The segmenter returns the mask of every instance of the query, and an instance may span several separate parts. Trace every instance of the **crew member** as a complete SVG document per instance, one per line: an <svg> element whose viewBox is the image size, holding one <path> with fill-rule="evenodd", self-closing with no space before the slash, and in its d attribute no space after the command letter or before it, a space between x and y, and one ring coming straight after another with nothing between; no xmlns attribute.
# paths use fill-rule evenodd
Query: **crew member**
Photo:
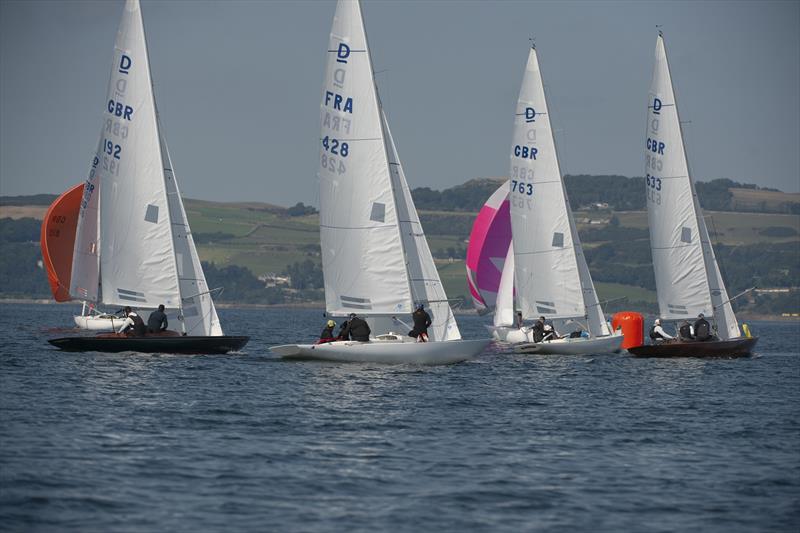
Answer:
<svg viewBox="0 0 800 533"><path fill-rule="evenodd" d="M347 333L348 320L344 320L340 325L339 331L337 336L338 340L349 340L349 336L348 338Z"/></svg>
<svg viewBox="0 0 800 533"><path fill-rule="evenodd" d="M700 313L697 320L695 321L693 329L694 329L694 336L695 340L700 341L706 341L712 338L709 322L704 318L704 313Z"/></svg>
<svg viewBox="0 0 800 533"><path fill-rule="evenodd" d="M521 329L524 325L522 312L521 311L517 311L516 316L516 326Z"/></svg>
<svg viewBox="0 0 800 533"><path fill-rule="evenodd" d="M368 342L371 331L366 321L358 317L355 313L351 313L343 334L344 337L353 340L363 342Z"/></svg>
<svg viewBox="0 0 800 533"><path fill-rule="evenodd" d="M542 341L550 341L555 340L561 338L557 332L551 324L545 323L543 327L543 336Z"/></svg>
<svg viewBox="0 0 800 533"><path fill-rule="evenodd" d="M658 342L666 340L671 340L675 338L668 334L662 327L660 319L656 319L653 325L650 330L650 337L654 342Z"/></svg>
<svg viewBox="0 0 800 533"><path fill-rule="evenodd" d="M146 333L146 327L141 317L129 307L124 307L124 314L126 318L118 332L121 334L130 331L133 336L144 336Z"/></svg>
<svg viewBox="0 0 800 533"><path fill-rule="evenodd" d="M431 316L425 311L423 304L419 304L412 315L414 325L413 329L409 332L409 336L415 338L420 342L427 342L428 338L427 328L432 324Z"/></svg>
<svg viewBox="0 0 800 533"><path fill-rule="evenodd" d="M544 327L545 329L545 317L541 316L537 322L532 326L532 336L534 342L542 342L545 334Z"/></svg>
<svg viewBox="0 0 800 533"><path fill-rule="evenodd" d="M692 330L692 326L685 320L680 323L679 329L679 339L686 341L693 340L694 336Z"/></svg>
<svg viewBox="0 0 800 533"><path fill-rule="evenodd" d="M317 344L321 344L338 340L334 336L333 331L336 325L335 321L329 319L326 323L324 328L321 333Z"/></svg>
<svg viewBox="0 0 800 533"><path fill-rule="evenodd" d="M167 330L168 324L167 316L164 311L165 307L162 303L157 310L152 312L149 316L147 326L149 333L157 333Z"/></svg>

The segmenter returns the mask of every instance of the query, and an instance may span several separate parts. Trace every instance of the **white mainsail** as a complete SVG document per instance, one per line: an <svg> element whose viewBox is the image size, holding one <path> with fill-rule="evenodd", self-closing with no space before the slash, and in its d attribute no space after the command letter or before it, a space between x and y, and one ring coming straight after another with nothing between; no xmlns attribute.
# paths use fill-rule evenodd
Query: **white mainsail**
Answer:
<svg viewBox="0 0 800 533"><path fill-rule="evenodd" d="M321 244L327 312L336 316L357 312L365 314L385 314L408 313L412 311L411 290L405 264L377 94L359 4L354 1L339 1L337 6L329 41L327 66L321 103L320 188L320 214Z"/></svg>
<svg viewBox="0 0 800 533"><path fill-rule="evenodd" d="M645 149L647 199L651 246L661 318L668 320L694 318L700 313L716 319L719 337L724 340L741 336L711 245L706 225L700 208L685 152L681 127L663 36L659 32L655 53L655 64L648 101L647 135Z"/></svg>
<svg viewBox="0 0 800 533"><path fill-rule="evenodd" d="M73 277L71 292L73 297L99 301L108 305L130 305L135 307L154 308L161 304L181 312L184 333L203 336L223 334L202 272L165 142L161 134L154 98L142 17L138 0L127 0L117 35L106 104L106 111L97 155L85 187L84 201L79 220L73 259ZM98 275L102 294L97 294Z"/></svg>
<svg viewBox="0 0 800 533"><path fill-rule="evenodd" d="M589 332L593 336L608 335L609 331L584 259L579 238L568 202L559 164L536 51L533 47L530 52L520 91L515 117L515 125L511 149L510 188L511 216L515 263L515 285L517 297L525 319L529 319L544 315L550 319L569 319L586 318Z"/></svg>
<svg viewBox="0 0 800 533"><path fill-rule="evenodd" d="M357 0L340 0L337 5L328 47L328 57L321 104L320 195L320 217L321 241L327 312L336 317L356 312L369 318L411 313L415 304L421 303L430 308L433 324L428 334L431 341L460 339L460 334L433 261L382 109L375 82L360 5Z"/></svg>

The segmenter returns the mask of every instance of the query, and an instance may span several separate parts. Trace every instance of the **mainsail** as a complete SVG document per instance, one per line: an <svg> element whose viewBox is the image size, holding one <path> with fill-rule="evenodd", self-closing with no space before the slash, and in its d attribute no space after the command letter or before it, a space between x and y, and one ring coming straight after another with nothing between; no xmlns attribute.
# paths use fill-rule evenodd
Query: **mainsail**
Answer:
<svg viewBox="0 0 800 533"><path fill-rule="evenodd" d="M724 340L741 336L711 245L707 228L698 201L686 156L681 127L663 36L659 32L655 53L655 64L648 101L647 133L645 151L647 199L651 246L661 318L668 320L694 318L700 313L716 319L719 337Z"/></svg>
<svg viewBox="0 0 800 533"><path fill-rule="evenodd" d="M335 317L355 312L370 317L380 317L411 313L415 304L422 303L430 308L434 324L430 332L430 340L448 340L460 337L421 227L378 96L359 2L352 0L339 0L329 40L327 65L321 105L320 168L320 229L327 312Z"/></svg>
<svg viewBox="0 0 800 533"><path fill-rule="evenodd" d="M117 35L98 151L86 183L73 256L73 273L70 291L72 297L97 301L112 305L154 308L161 304L180 311L185 333L193 335L222 335L191 235L166 145L162 135L156 109L141 11L138 0L127 0Z"/></svg>
<svg viewBox="0 0 800 533"><path fill-rule="evenodd" d="M591 335L608 335L609 331L584 259L579 238L568 202L559 164L536 51L533 47L530 52L518 100L511 151L510 182L511 216L515 261L515 289L524 317L529 319L544 315L551 319L568 319L585 318Z"/></svg>

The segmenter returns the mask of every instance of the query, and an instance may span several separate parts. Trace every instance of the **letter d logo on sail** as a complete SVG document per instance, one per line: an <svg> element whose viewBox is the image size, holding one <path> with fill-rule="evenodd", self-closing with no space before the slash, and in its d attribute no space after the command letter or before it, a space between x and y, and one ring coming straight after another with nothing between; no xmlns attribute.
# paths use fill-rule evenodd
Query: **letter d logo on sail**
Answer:
<svg viewBox="0 0 800 533"><path fill-rule="evenodd" d="M122 54L120 61L119 72L127 75L132 64L132 61L130 57L124 54Z"/></svg>
<svg viewBox="0 0 800 533"><path fill-rule="evenodd" d="M342 63L347 63L347 59L350 54L350 47L344 43L340 43L337 52L337 62Z"/></svg>
<svg viewBox="0 0 800 533"><path fill-rule="evenodd" d="M658 98L654 98L653 103L653 113L656 114L660 114L660 110L662 107L662 103L660 99Z"/></svg>
<svg viewBox="0 0 800 533"><path fill-rule="evenodd" d="M527 123L535 122L535 116L536 114L534 108L528 106L525 110L525 119Z"/></svg>

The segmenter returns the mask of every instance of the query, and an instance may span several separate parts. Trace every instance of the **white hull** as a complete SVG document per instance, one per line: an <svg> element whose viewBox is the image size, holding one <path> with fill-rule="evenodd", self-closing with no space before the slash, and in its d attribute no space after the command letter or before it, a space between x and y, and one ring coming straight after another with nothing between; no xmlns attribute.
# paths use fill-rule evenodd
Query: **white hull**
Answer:
<svg viewBox="0 0 800 533"><path fill-rule="evenodd" d="M587 355L620 352L623 336L620 331L608 336L588 338L584 337L576 338L565 338L537 343L533 342L531 329L527 328L521 329L517 328L488 326L495 339L511 344L515 352L526 353L568 355Z"/></svg>
<svg viewBox="0 0 800 533"><path fill-rule="evenodd" d="M307 344L278 346L270 348L271 352L287 359L310 359L343 362L366 362L388 364L405 364L436 365L451 364L471 359L481 353L492 340L461 340L430 342L415 342L398 336L386 339L372 339L368 342L348 341L338 341L319 345Z"/></svg>
<svg viewBox="0 0 800 533"><path fill-rule="evenodd" d="M74 317L74 321L77 327L83 329L94 331L114 331L120 327L124 321L124 318L118 317L94 316L78 315Z"/></svg>

